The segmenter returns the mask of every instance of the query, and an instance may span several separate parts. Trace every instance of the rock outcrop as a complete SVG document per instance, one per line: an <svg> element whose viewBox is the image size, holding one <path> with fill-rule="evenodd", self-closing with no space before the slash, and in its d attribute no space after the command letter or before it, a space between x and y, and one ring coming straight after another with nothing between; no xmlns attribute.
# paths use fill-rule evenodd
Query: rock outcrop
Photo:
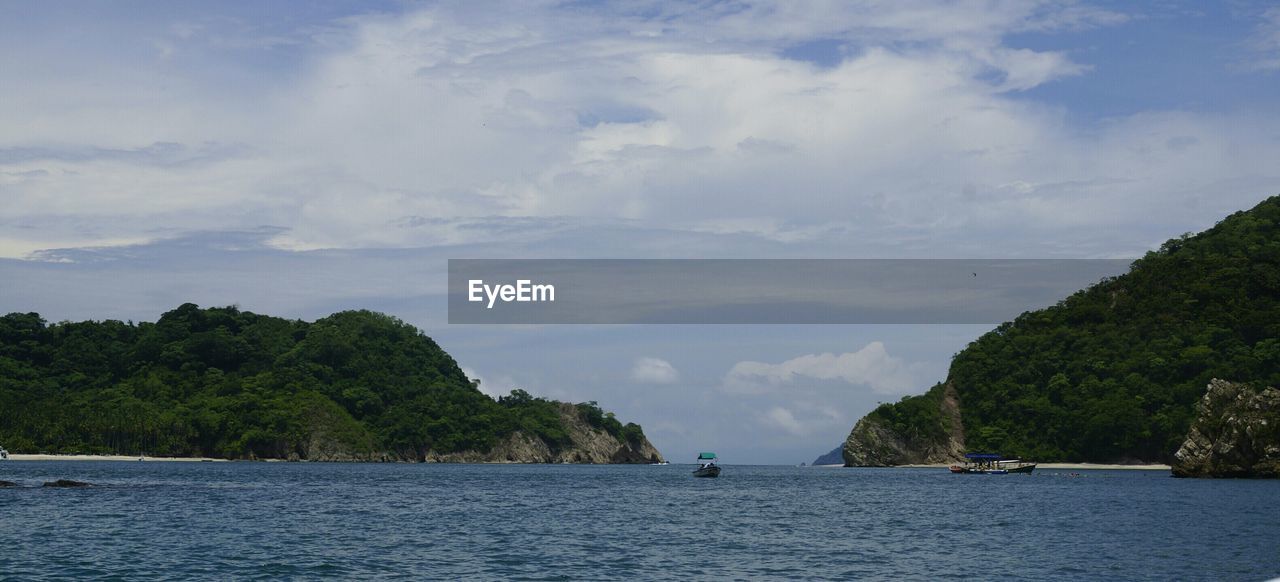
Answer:
<svg viewBox="0 0 1280 582"><path fill-rule="evenodd" d="M930 390L936 393L942 425L936 431L922 432L915 427L907 427L912 432L901 432L874 411L857 422L843 446L842 455L846 467L875 467L914 464L949 463L961 458L965 450L965 440L958 395L953 385L949 382Z"/></svg>
<svg viewBox="0 0 1280 582"><path fill-rule="evenodd" d="M602 429L591 426L581 416L573 404L561 403L559 409L561 417L569 436L570 445L562 447L553 447L538 437L517 431L487 451L468 451L445 453L428 452L425 461L430 462L499 463L569 463L592 464L640 464L661 462L663 458L657 449L642 435L634 442L615 437Z"/></svg>
<svg viewBox="0 0 1280 582"><path fill-rule="evenodd" d="M1172 472L1176 477L1249 477L1280 478L1280 391L1273 387L1258 390L1246 385L1215 379L1209 383L1206 393L1196 407L1197 417L1189 431L1186 439L1175 454Z"/></svg>
<svg viewBox="0 0 1280 582"><path fill-rule="evenodd" d="M88 487L92 485L90 483L64 479L57 479L59 480L43 483L43 487L60 488L71 488Z"/></svg>

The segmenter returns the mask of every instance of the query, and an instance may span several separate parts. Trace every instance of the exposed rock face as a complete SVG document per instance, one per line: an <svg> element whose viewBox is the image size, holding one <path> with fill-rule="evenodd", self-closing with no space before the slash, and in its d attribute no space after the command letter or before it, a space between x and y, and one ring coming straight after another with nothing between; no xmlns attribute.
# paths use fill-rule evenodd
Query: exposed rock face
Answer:
<svg viewBox="0 0 1280 582"><path fill-rule="evenodd" d="M962 458L965 450L959 398L954 386L949 382L942 387L943 392L939 401L941 416L947 426L946 434L941 438L918 437L899 433L873 414L860 419L852 430L843 447L842 454L845 466L852 467L870 467L912 464L947 463Z"/></svg>
<svg viewBox="0 0 1280 582"><path fill-rule="evenodd" d="M468 451L441 454L429 451L425 459L429 462L518 463L636 464L662 462L662 456L645 437L638 442L622 442L605 431L591 426L581 418L575 406L563 402L560 407L561 418L569 434L571 444L558 450L554 449L541 439L518 431L486 452Z"/></svg>
<svg viewBox="0 0 1280 582"><path fill-rule="evenodd" d="M1255 477L1280 478L1280 391L1273 387L1257 390L1246 385L1215 379L1209 383L1206 393L1197 406L1197 416L1184 442L1176 453L1172 469L1173 475L1179 477Z"/></svg>
<svg viewBox="0 0 1280 582"><path fill-rule="evenodd" d="M321 429L312 431L308 438L300 444L301 454L291 452L288 460L298 460L305 459L310 461L331 462L358 462L395 460L384 454L376 454L370 451L368 445L364 443L353 444L336 437Z"/></svg>
<svg viewBox="0 0 1280 582"><path fill-rule="evenodd" d="M279 457L293 461L300 460L324 462L399 462L410 461L473 463L576 463L593 464L648 463L662 461L662 456L647 439L642 437L638 442L623 442L601 429L593 427L581 418L575 405L561 402L559 412L569 436L570 445L555 449L537 436L517 431L487 451L472 450L443 453L428 450L423 457L375 451L365 434L349 430L343 432L341 423L323 414L315 414L306 438L298 445L298 450Z"/></svg>

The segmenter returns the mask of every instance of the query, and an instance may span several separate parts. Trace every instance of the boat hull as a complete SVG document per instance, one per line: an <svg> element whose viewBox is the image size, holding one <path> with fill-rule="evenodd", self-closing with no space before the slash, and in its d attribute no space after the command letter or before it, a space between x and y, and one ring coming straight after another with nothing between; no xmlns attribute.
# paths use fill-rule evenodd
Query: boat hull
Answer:
<svg viewBox="0 0 1280 582"><path fill-rule="evenodd" d="M693 477L704 478L714 478L719 476L721 470L719 466L712 465L707 467L701 467L693 472Z"/></svg>
<svg viewBox="0 0 1280 582"><path fill-rule="evenodd" d="M1014 467L1006 467L992 468L949 466L950 473L961 474L994 474L998 475L1007 474L1031 474L1037 465L1033 463L1021 465Z"/></svg>

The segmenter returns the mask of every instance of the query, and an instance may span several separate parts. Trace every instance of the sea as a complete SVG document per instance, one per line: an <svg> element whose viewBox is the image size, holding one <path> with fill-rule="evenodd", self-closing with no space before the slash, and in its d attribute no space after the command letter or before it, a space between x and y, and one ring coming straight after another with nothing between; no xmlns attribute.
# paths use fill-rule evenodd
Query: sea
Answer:
<svg viewBox="0 0 1280 582"><path fill-rule="evenodd" d="M218 462L0 461L0 478L22 486L0 489L0 580L84 579L249 580L325 579L508 580L792 579L1261 580L1280 576L1280 481L1174 479L1162 470L1038 470L1032 475L952 475L944 469L865 469L726 465L719 479L693 479L691 465L643 466L282 463ZM62 489L39 486L56 478L90 482L91 488Z"/></svg>

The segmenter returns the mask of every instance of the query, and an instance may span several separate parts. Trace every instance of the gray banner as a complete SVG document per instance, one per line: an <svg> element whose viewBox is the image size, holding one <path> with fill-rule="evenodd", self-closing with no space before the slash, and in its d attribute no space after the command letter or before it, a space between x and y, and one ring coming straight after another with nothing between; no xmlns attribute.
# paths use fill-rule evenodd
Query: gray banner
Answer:
<svg viewBox="0 0 1280 582"><path fill-rule="evenodd" d="M450 259L448 267L448 312L450 324L870 324L995 323L1011 320L1026 311L1050 306L1076 291L1128 270L1131 259L845 259L682 259Z"/></svg>

